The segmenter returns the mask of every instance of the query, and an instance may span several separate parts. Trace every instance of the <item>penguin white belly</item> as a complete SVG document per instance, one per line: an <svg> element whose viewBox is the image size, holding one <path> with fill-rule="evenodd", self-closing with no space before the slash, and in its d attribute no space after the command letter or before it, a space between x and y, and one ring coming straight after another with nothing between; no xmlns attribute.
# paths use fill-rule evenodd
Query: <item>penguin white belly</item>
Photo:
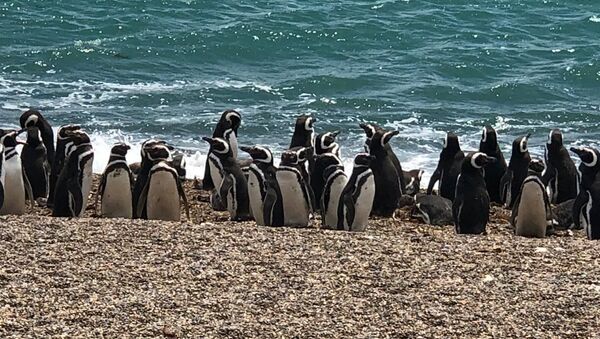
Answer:
<svg viewBox="0 0 600 339"><path fill-rule="evenodd" d="M536 183L529 185L524 185L521 194L521 199L518 208L515 230L516 235L527 237L545 238L547 225L546 214L543 192Z"/></svg>
<svg viewBox="0 0 600 339"><path fill-rule="evenodd" d="M374 177L371 175L365 182L361 187L361 191L355 204L355 214L354 219L350 228L351 231L364 231L367 227L369 216L371 212L373 202L375 194L375 186Z"/></svg>
<svg viewBox="0 0 600 339"><path fill-rule="evenodd" d="M309 207L304 197L304 196L300 181L295 173L288 171L277 171L277 180L279 184L281 192L284 218L284 226L293 226L304 227L308 226L309 216Z"/></svg>
<svg viewBox="0 0 600 339"><path fill-rule="evenodd" d="M234 159L237 159L238 151L238 145L237 138L235 134L236 133L231 132L229 135L228 140L233 156Z"/></svg>
<svg viewBox="0 0 600 339"><path fill-rule="evenodd" d="M347 183L348 179L345 175L337 176L329 188L330 192L328 206L326 206L326 211L323 222L323 225L329 228L337 228L338 218L338 208L341 197L342 192Z"/></svg>
<svg viewBox="0 0 600 339"><path fill-rule="evenodd" d="M4 177L3 183L5 197L3 206L0 210L0 215L21 215L25 213L26 209L25 189L22 170L19 157L16 156L5 163L3 175Z"/></svg>
<svg viewBox="0 0 600 339"><path fill-rule="evenodd" d="M263 204L262 197L260 191L260 183L259 179L255 173L251 171L248 178L248 192L250 205L252 214L255 220L257 225L265 226L263 211Z"/></svg>
<svg viewBox="0 0 600 339"><path fill-rule="evenodd" d="M93 158L91 158L85 165L83 169L83 174L81 187L82 197L82 209L80 212L79 216L82 217L87 207L89 196L91 190L93 174L92 166L93 162Z"/></svg>
<svg viewBox="0 0 600 339"><path fill-rule="evenodd" d="M213 162L215 160L209 159L209 167L210 173L213 183L216 188L220 187L221 184L223 179L221 171ZM208 156L211 157L217 157L212 154Z"/></svg>
<svg viewBox="0 0 600 339"><path fill-rule="evenodd" d="M227 196L227 209L230 214L230 218L234 220L236 219L238 214L237 211L238 206L237 199L237 194L236 187L237 184L235 176L232 174L230 174L231 187L228 189Z"/></svg>
<svg viewBox="0 0 600 339"><path fill-rule="evenodd" d="M147 197L147 213L148 219L170 221L180 221L180 203L176 180L172 173L165 171L158 171L151 175Z"/></svg>
<svg viewBox="0 0 600 339"><path fill-rule="evenodd" d="M132 201L131 186L129 174L124 168L117 168L106 177L106 185L102 197L101 210L101 214L103 217L114 218L132 218Z"/></svg>

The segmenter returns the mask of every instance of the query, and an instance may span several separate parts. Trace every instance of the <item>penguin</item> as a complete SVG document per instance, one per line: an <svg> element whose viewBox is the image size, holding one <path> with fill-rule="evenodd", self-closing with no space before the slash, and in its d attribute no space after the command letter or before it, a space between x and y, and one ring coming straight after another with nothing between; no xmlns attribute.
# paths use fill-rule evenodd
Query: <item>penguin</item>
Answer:
<svg viewBox="0 0 600 339"><path fill-rule="evenodd" d="M0 209L3 208L7 197L5 194L5 190L6 176L4 166L5 157L4 153L5 153L4 147L1 143L0 146Z"/></svg>
<svg viewBox="0 0 600 339"><path fill-rule="evenodd" d="M371 169L374 177L376 189L371 212L374 215L385 217L393 217L396 209L399 207L399 201L404 189L403 182L403 174L402 170L398 171L394 164L393 157L391 148L386 147L392 137L400 133L397 131L390 131L378 130L373 136L369 143L369 154L375 157L370 162Z"/></svg>
<svg viewBox="0 0 600 339"><path fill-rule="evenodd" d="M590 195L590 190L596 179L597 174L600 170L600 155L597 149L587 147L570 148L573 153L577 154L581 161L578 169L581 177L579 192L573 204L573 221L575 229L580 229L586 225L582 225L582 218L581 207L589 203Z"/></svg>
<svg viewBox="0 0 600 339"><path fill-rule="evenodd" d="M589 240L600 240L600 175L597 175L587 189L576 198L573 207L573 220L575 224L575 228L583 228Z"/></svg>
<svg viewBox="0 0 600 339"><path fill-rule="evenodd" d="M421 219L426 224L440 226L453 224L452 209L452 201L441 196L435 195L417 194L414 198L415 204L411 212L411 217Z"/></svg>
<svg viewBox="0 0 600 339"><path fill-rule="evenodd" d="M279 167L276 172L277 185L280 191L280 195L273 200L265 201L265 211L269 215L268 220L274 226L283 226L306 227L309 225L309 218L311 210L310 199L307 189L309 186L304 180L299 168L302 164L299 159L301 150L287 150L282 153ZM277 201L281 201L283 214L276 216L274 208Z"/></svg>
<svg viewBox="0 0 600 339"><path fill-rule="evenodd" d="M341 194L340 201L338 205L338 230L359 231L365 231L367 227L369 218L376 196L376 180L374 176L374 172L371 168L372 162L376 160L375 156L365 153L358 153L354 159L354 166L351 176ZM372 140L379 142L376 134ZM390 134L395 132L386 132ZM383 150L383 144L381 146Z"/></svg>
<svg viewBox="0 0 600 339"><path fill-rule="evenodd" d="M322 207L320 203L323 191L324 191L327 178L325 174L325 170L333 162L341 166L343 172L343 165L341 160L336 154L332 153L323 153L315 156L315 163L313 172L311 174L311 178L310 182L314 197L316 203L314 207L318 210Z"/></svg>
<svg viewBox="0 0 600 339"><path fill-rule="evenodd" d="M566 230L574 227L573 210L574 203L576 199L572 199L564 202L560 204L553 206L552 213L556 222L555 227L557 229Z"/></svg>
<svg viewBox="0 0 600 339"><path fill-rule="evenodd" d="M300 115L296 120L294 130L289 148L290 149L298 147L307 147L306 154L308 170L309 175L313 172L315 163L314 154L315 147L314 124L317 120L316 118L308 115ZM307 184L310 185L310 176L307 179Z"/></svg>
<svg viewBox="0 0 600 339"><path fill-rule="evenodd" d="M366 153L370 153L369 146L371 140L377 131L380 131L384 133L388 131L375 124L365 123L360 123L359 126L365 132L366 138L365 142L364 147ZM388 156L391 160L399 176L401 176L403 191L406 185L404 178L402 167L400 162L389 143L384 146L388 154Z"/></svg>
<svg viewBox="0 0 600 339"><path fill-rule="evenodd" d="M528 149L528 142L530 134L515 138L512 144L512 152L508 167L500 182L500 194L505 208L512 209L514 201L519 194L523 182L528 174L528 170L531 159Z"/></svg>
<svg viewBox="0 0 600 339"><path fill-rule="evenodd" d="M226 140L221 138L215 138L203 137L203 140L210 144L214 156L218 157L222 168L221 173L222 179L217 191L220 202L225 206L230 215L230 220L235 221L251 220L248 190L248 184L245 176L241 168L236 160L233 156L232 148Z"/></svg>
<svg viewBox="0 0 600 339"><path fill-rule="evenodd" d="M312 158L314 161L314 153L312 147L307 147L297 146L289 149L289 150L297 153L298 165L296 166L298 170L301 174L303 179L303 182L306 187L305 189L308 193L309 201L309 205L311 209L311 213L317 211L318 207L318 201L316 200L314 192L310 184L310 173L307 169L307 165ZM310 167L309 163L308 167Z"/></svg>
<svg viewBox="0 0 600 339"><path fill-rule="evenodd" d="M337 157L339 160L340 156L339 145L335 140L340 131L335 131L333 132L328 132L317 135L315 139L315 152L314 165L313 169L310 173L310 184L315 197L316 207L317 211L320 207L321 194L325 183L324 173L325 167L318 164L318 155L329 154Z"/></svg>
<svg viewBox="0 0 600 339"><path fill-rule="evenodd" d="M70 140L65 147L66 157L56 185L54 202L52 216L57 217L82 217L86 209L92 182L92 169L94 154L89 136L85 132L78 130L67 133Z"/></svg>
<svg viewBox="0 0 600 339"><path fill-rule="evenodd" d="M453 202L455 195L457 179L460 173L464 158L464 152L461 150L458 136L452 132L448 132L445 138L442 150L440 154L438 164L431 177L427 190L427 194L431 195L436 182L439 180L438 191L438 195L439 195Z"/></svg>
<svg viewBox="0 0 600 339"><path fill-rule="evenodd" d="M579 176L575 165L563 144L563 136L560 130L554 129L549 134L545 150L546 169L542 176L542 180L547 187L551 203L558 204L577 197L579 190Z"/></svg>
<svg viewBox="0 0 600 339"><path fill-rule="evenodd" d="M143 210L146 209L146 217L151 220L174 221L180 221L181 217L181 202L184 206L187 220L190 220L189 208L186 196L180 181L178 171L171 165L171 155L169 150L166 146L158 144L146 149L148 157L152 162L152 166L149 172L146 184L138 200L137 211L137 215L143 215Z"/></svg>
<svg viewBox="0 0 600 339"><path fill-rule="evenodd" d="M514 203L511 216L511 224L515 229L515 234L519 236L538 238L543 238L547 235L547 230L553 228L553 216L551 207L544 184L541 180L541 174L544 169L544 163L540 160L535 159L530 162L529 169L529 174L523 182L520 192Z"/></svg>
<svg viewBox="0 0 600 339"><path fill-rule="evenodd" d="M324 183L320 200L320 207L322 224L322 228L333 229L337 229L338 225L338 209L341 195L347 183L348 179L344 172L344 168L338 157L333 154L326 153L317 156L315 169L320 166L324 167L323 171Z"/></svg>
<svg viewBox="0 0 600 339"><path fill-rule="evenodd" d="M495 158L495 162L485 167L484 172L484 178L486 182L486 186L491 202L500 204L502 201L500 193L500 182L507 169L507 165L502 152L498 144L497 134L494 128L490 126L484 126L479 148L479 152L484 153L490 157Z"/></svg>
<svg viewBox="0 0 600 339"><path fill-rule="evenodd" d="M452 206L453 216L456 232L459 234L480 234L485 232L487 223L489 219L490 204L490 200L488 192L486 188L482 170L487 165L494 162L496 158L492 158L481 152L471 152L464 159L461 168L461 173L457 181L455 198Z"/></svg>
<svg viewBox="0 0 600 339"><path fill-rule="evenodd" d="M404 194L411 196L414 196L420 192L420 184L424 171L420 169L415 169L408 171L403 171L404 182L406 183Z"/></svg>
<svg viewBox="0 0 600 339"><path fill-rule="evenodd" d="M27 200L30 200L30 207L33 207L33 193L29 182L22 166L21 160L17 153L16 148L19 143L16 138L17 131L11 131L3 134L0 138L0 143L4 148L4 167L3 172L5 180L4 185L4 194L10 199L5 199L4 203L0 209L0 215L22 215L26 212Z"/></svg>
<svg viewBox="0 0 600 339"><path fill-rule="evenodd" d="M174 150L172 156L172 164L173 166L177 171L181 181L185 180L187 172L186 167L186 157L184 153L178 150Z"/></svg>
<svg viewBox="0 0 600 339"><path fill-rule="evenodd" d="M65 158L65 149L66 145L69 141L68 134L69 132L82 129L79 125L70 124L59 127L57 134L56 150L54 158L52 162L50 162L51 166L49 181L49 191L47 203L48 208L53 208L54 198L55 186L63 166Z"/></svg>
<svg viewBox="0 0 600 339"><path fill-rule="evenodd" d="M54 134L51 126L42 114L38 111L33 109L29 109L20 116L20 125L23 131L28 128L34 126L38 128L41 134L41 137L46 150L49 163L52 163L55 155L54 138Z"/></svg>
<svg viewBox="0 0 600 339"><path fill-rule="evenodd" d="M33 199L41 206L45 205L48 194L49 176L49 165L45 146L42 139L41 134L38 128L34 126L31 126L26 129L27 133L27 140L21 152L21 161L28 180L32 186Z"/></svg>
<svg viewBox="0 0 600 339"><path fill-rule="evenodd" d="M109 161L103 173L97 191L94 211L97 211L98 199L101 198L101 209L100 214L102 217L115 218L126 218L131 219L133 216L132 192L134 183L133 177L126 160L126 156L130 146L124 143L118 143L112 147Z"/></svg>
<svg viewBox="0 0 600 339"><path fill-rule="evenodd" d="M338 157L340 157L340 147L335 138L339 135L340 131L332 131L334 132L329 132L318 134L315 139L314 145L315 149L315 155L319 155L327 153L335 154Z"/></svg>
<svg viewBox="0 0 600 339"><path fill-rule="evenodd" d="M154 161L148 154L148 150L158 145L166 147L166 142L162 140L148 139L142 143L140 152L141 160L139 171L136 177L132 193L133 218L139 218L146 219L147 217L145 207L142 210L140 215L137 214L137 206L142 192L147 183L148 177Z"/></svg>
<svg viewBox="0 0 600 339"><path fill-rule="evenodd" d="M241 124L241 114L234 110L225 110L222 114L213 132L212 137L215 138L221 138L227 141L230 146L234 159L237 159L238 151L238 143L237 138L238 134L238 130ZM221 178L219 177L215 178L211 177L216 173L220 171L220 169L215 168L215 165L211 158L212 151L209 149L205 166L205 172L203 180L203 190L214 190L219 187Z"/></svg>
<svg viewBox="0 0 600 339"><path fill-rule="evenodd" d="M253 162L249 167L248 180L248 192L250 208L257 225L262 226L266 226L264 215L264 202L267 192L267 180L275 180L276 168L273 163L273 157L272 152L268 148L260 146L255 146L251 147L241 146L240 149L245 152L251 155Z"/></svg>

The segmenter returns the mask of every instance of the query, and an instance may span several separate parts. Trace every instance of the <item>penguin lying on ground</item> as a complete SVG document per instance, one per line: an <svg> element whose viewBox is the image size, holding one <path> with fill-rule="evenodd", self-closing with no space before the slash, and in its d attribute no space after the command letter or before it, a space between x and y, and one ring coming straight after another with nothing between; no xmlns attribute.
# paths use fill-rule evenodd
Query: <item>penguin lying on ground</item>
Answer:
<svg viewBox="0 0 600 339"><path fill-rule="evenodd" d="M435 184L439 179L438 191L438 195L452 201L454 200L456 188L456 181L461 171L461 167L464 159L464 154L460 147L458 136L451 132L448 132L445 138L442 150L440 154L438 164L431 177L427 190L428 195L432 194Z"/></svg>
<svg viewBox="0 0 600 339"><path fill-rule="evenodd" d="M237 152L238 144L237 140L238 130L241 124L241 114L234 110L226 110L221 116L216 126L212 136L214 138L221 138L227 141L230 146L233 157L237 160ZM205 166L205 174L202 182L204 190L213 190L219 187L221 178L213 178L213 175L221 170L214 167L218 165L211 161L212 149L209 150Z"/></svg>
<svg viewBox="0 0 600 339"><path fill-rule="evenodd" d="M240 149L245 152L251 155L253 162L249 167L248 184L248 192L250 208L257 225L261 226L265 226L264 211L264 202L267 192L267 182L275 180L276 168L273 163L273 155L269 148L259 146L247 147L242 146Z"/></svg>
<svg viewBox="0 0 600 339"><path fill-rule="evenodd" d="M439 226L446 225L450 225L453 223L452 210L452 201L441 196L433 195L417 194L414 198L415 204L411 213L411 217L418 218L422 220L426 224Z"/></svg>
<svg viewBox="0 0 600 339"><path fill-rule="evenodd" d="M342 192L338 206L338 230L359 231L365 231L368 225L368 221L376 194L376 186L373 172L371 169L371 163L375 160L373 155L365 153L360 153L355 156L352 174Z"/></svg>
<svg viewBox="0 0 600 339"><path fill-rule="evenodd" d="M550 132L546 146L545 154L546 170L542 176L542 180L547 187L551 203L558 204L576 197L579 191L579 176L574 163L565 147L563 145L563 136L559 129L555 129Z"/></svg>
<svg viewBox="0 0 600 339"><path fill-rule="evenodd" d="M508 167L500 182L500 194L506 208L512 209L514 201L519 194L523 182L527 176L531 159L528 149L528 140L531 134L527 134L526 136L519 137L514 140L512 146L512 153Z"/></svg>
<svg viewBox="0 0 600 339"><path fill-rule="evenodd" d="M403 171L404 182L406 183L405 188L404 194L411 196L414 196L420 192L420 185L421 181L424 171L419 169L415 169L408 171Z"/></svg>
<svg viewBox="0 0 600 339"><path fill-rule="evenodd" d="M4 146L4 167L3 171L4 181L4 195L9 198L4 200L4 203L0 209L0 215L21 215L26 212L27 200L30 200L30 207L33 207L33 193L29 182L22 166L21 160L17 152L16 148L19 143L16 138L18 132L14 131L3 132L0 138L0 144Z"/></svg>
<svg viewBox="0 0 600 339"><path fill-rule="evenodd" d="M130 147L123 143L118 143L112 147L109 161L101 178L96 195L95 207L94 210L97 211L98 199L101 198L101 216L111 218L133 218L133 203L132 194L134 182L132 174L126 160L126 155Z"/></svg>
<svg viewBox="0 0 600 339"><path fill-rule="evenodd" d="M344 168L338 157L333 154L322 154L317 156L315 168L323 167L324 185L320 202L320 209L322 218L322 228L333 229L337 229L338 225L338 211L341 195L347 183L348 179L344 172Z"/></svg>
<svg viewBox="0 0 600 339"><path fill-rule="evenodd" d="M560 204L556 205L552 208L552 213L556 222L555 229L566 230L574 227L573 214L573 209L574 203L576 199L570 199Z"/></svg>
<svg viewBox="0 0 600 339"><path fill-rule="evenodd" d="M479 151L486 154L488 156L496 159L495 163L487 165L484 171L484 178L486 182L486 186L491 202L502 203L500 192L500 182L507 169L507 165L501 150L498 144L496 131L490 126L485 126L482 133L482 137L480 142Z"/></svg>

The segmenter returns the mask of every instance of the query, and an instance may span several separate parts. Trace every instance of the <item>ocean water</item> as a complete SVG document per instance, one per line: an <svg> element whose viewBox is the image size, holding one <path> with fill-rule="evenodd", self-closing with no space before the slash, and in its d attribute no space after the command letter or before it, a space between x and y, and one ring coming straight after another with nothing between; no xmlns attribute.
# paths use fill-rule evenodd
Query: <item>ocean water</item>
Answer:
<svg viewBox="0 0 600 339"><path fill-rule="evenodd" d="M243 118L239 144L269 144L277 154L289 144L294 118L307 112L317 117L316 131L341 130L339 140L346 163L362 148L364 136L357 123L367 120L401 132L392 142L405 168L424 168L428 177L435 166L446 130L459 133L464 149L476 149L482 125L489 124L497 128L503 149L510 155L510 143L515 137L532 131L531 152L540 154L550 128L562 128L567 145L599 145L600 133L600 2L586 0L560 1L542 0L318 1L312 0L292 1L82 1L68 0L59 2L41 1L0 1L0 127L16 126L20 112L30 107L40 108L54 126L78 122L92 135L96 153L95 171L104 169L112 142L127 141L135 145L149 137L162 137L189 153L190 176L201 176L207 147L200 138L210 133L222 110L231 108L241 111ZM139 157L139 145L131 154L132 161Z"/></svg>

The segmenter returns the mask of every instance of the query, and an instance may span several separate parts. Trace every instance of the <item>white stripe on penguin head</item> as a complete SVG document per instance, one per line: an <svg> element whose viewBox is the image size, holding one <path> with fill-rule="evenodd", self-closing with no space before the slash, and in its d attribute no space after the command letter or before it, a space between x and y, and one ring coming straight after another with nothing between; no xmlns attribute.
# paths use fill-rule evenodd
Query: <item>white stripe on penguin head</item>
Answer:
<svg viewBox="0 0 600 339"><path fill-rule="evenodd" d="M474 154L471 159L471 164L474 168L481 169L483 166L478 165L476 161L476 159L480 157L481 156L486 156L483 153L479 152L478 152Z"/></svg>
<svg viewBox="0 0 600 339"><path fill-rule="evenodd" d="M552 129L549 133L548 140L547 139L547 143L549 146L552 142L552 137L553 131Z"/></svg>
<svg viewBox="0 0 600 339"><path fill-rule="evenodd" d="M481 139L481 141L485 143L487 140L487 132L486 127L483 127L482 141Z"/></svg>
<svg viewBox="0 0 600 339"><path fill-rule="evenodd" d="M447 133L444 139L443 149L444 147L444 149L448 147L448 138L449 134Z"/></svg>
<svg viewBox="0 0 600 339"><path fill-rule="evenodd" d="M384 147L386 143L385 141L388 135L392 134L393 136L396 131L390 131L385 133L384 133L380 141L381 146Z"/></svg>
<svg viewBox="0 0 600 339"><path fill-rule="evenodd" d="M234 111L230 111L232 112L227 113L225 117L225 119L229 122L231 122L231 117L234 116L238 117L241 121L241 117L240 114Z"/></svg>
<svg viewBox="0 0 600 339"><path fill-rule="evenodd" d="M33 114L27 119L25 123L25 127L28 127L30 122L31 122L35 125L38 121L39 117L35 114Z"/></svg>
<svg viewBox="0 0 600 339"><path fill-rule="evenodd" d="M265 159L256 159L256 161L266 163L270 163L273 161L272 154L270 150L264 147L258 146L256 146L256 148L262 150L267 156L267 158Z"/></svg>
<svg viewBox="0 0 600 339"><path fill-rule="evenodd" d="M215 138L214 140L219 143L225 146L223 150L219 150L213 147L213 151L220 154L225 154L229 152L229 144L224 140L219 138Z"/></svg>
<svg viewBox="0 0 600 339"><path fill-rule="evenodd" d="M583 150L592 154L592 161L588 163L587 163L584 161L582 161L583 164L588 167L594 167L597 163L598 159L596 154L592 149L588 148L583 148Z"/></svg>
<svg viewBox="0 0 600 339"><path fill-rule="evenodd" d="M313 119L312 117L307 117L304 124L304 127L306 131L311 131L313 130L313 126L312 128L311 123Z"/></svg>
<svg viewBox="0 0 600 339"><path fill-rule="evenodd" d="M519 147L520 152L523 153L527 152L527 143L528 139L527 137L523 137L520 142Z"/></svg>

